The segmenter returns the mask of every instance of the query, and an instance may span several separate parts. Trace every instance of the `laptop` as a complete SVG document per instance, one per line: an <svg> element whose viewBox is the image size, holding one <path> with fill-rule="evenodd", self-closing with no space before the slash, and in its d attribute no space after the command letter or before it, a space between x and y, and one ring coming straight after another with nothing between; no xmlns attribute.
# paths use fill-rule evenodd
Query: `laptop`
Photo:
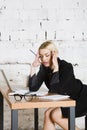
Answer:
<svg viewBox="0 0 87 130"><path fill-rule="evenodd" d="M1 71L3 76L6 82L8 87L11 91L8 95L20 94L21 95L29 94L30 96L30 94L39 96L43 96L47 94L49 92L47 91L39 91L33 92L28 90L30 89L28 87L24 88L11 88L11 87L8 80L7 79L5 72L2 70Z"/></svg>
<svg viewBox="0 0 87 130"><path fill-rule="evenodd" d="M1 71L6 83L7 83L7 85L9 89L9 91L10 89L12 94L16 93L23 94L29 93L29 88L16 88L12 89L6 76L5 72L1 69L0 71Z"/></svg>

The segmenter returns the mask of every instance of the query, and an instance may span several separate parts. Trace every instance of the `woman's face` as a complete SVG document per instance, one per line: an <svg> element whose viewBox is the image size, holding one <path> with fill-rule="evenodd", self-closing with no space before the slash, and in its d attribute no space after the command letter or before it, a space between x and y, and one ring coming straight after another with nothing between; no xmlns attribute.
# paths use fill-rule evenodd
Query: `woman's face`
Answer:
<svg viewBox="0 0 87 130"><path fill-rule="evenodd" d="M52 56L51 51L49 49L45 48L46 49L40 49L39 52L41 63L46 67L47 67L51 66L51 62Z"/></svg>

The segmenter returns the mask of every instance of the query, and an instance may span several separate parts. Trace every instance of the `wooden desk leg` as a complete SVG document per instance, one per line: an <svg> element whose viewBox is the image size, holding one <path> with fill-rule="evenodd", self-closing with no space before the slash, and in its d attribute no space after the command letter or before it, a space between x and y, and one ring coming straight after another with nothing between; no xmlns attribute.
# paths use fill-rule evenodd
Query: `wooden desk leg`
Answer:
<svg viewBox="0 0 87 130"><path fill-rule="evenodd" d="M38 108L34 108L34 130L38 130Z"/></svg>
<svg viewBox="0 0 87 130"><path fill-rule="evenodd" d="M3 123L4 125L3 118L3 97L0 91L0 130L3 130L3 125L4 127Z"/></svg>
<svg viewBox="0 0 87 130"><path fill-rule="evenodd" d="M11 110L11 130L18 130L18 110Z"/></svg>
<svg viewBox="0 0 87 130"><path fill-rule="evenodd" d="M69 112L69 121L68 126L69 130L75 130L75 107L70 107Z"/></svg>

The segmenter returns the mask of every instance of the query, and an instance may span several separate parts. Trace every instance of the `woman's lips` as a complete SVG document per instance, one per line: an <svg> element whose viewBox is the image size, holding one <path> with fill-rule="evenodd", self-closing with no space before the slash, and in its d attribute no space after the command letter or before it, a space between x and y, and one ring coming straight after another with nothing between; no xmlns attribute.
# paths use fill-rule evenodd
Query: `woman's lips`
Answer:
<svg viewBox="0 0 87 130"><path fill-rule="evenodd" d="M49 65L49 63L47 62L43 62L44 65Z"/></svg>

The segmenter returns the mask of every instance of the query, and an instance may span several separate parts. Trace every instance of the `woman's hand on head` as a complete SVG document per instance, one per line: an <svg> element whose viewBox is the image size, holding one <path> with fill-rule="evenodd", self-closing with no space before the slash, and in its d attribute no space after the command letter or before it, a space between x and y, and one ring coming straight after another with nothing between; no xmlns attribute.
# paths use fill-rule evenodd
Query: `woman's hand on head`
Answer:
<svg viewBox="0 0 87 130"><path fill-rule="evenodd" d="M57 59L58 55L59 54L55 51L52 51L52 66L53 72L59 71L59 67Z"/></svg>
<svg viewBox="0 0 87 130"><path fill-rule="evenodd" d="M37 53L37 56L36 54L35 59L33 63L32 64L33 67L37 67L41 65L41 63L39 57L39 53Z"/></svg>

